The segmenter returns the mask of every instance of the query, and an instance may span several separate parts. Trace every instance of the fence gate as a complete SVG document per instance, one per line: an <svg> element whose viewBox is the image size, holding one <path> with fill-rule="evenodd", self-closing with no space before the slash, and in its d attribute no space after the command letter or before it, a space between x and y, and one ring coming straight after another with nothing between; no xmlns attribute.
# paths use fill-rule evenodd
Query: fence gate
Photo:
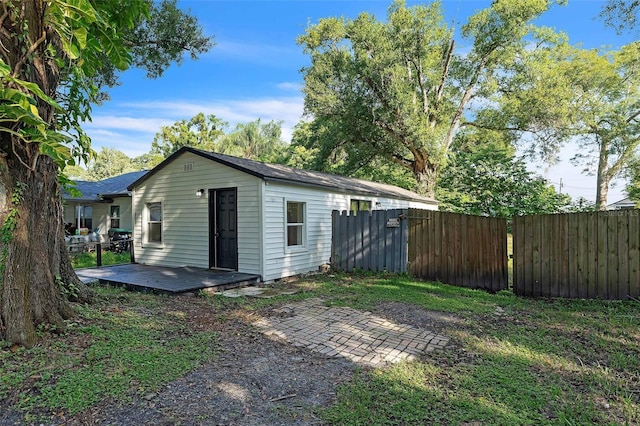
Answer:
<svg viewBox="0 0 640 426"><path fill-rule="evenodd" d="M475 216L447 212L413 209L409 209L408 224L409 230L408 245L409 272L414 276L426 279L469 288L482 289L494 292L508 288L507 230L506 219Z"/></svg>
<svg viewBox="0 0 640 426"><path fill-rule="evenodd" d="M387 271L397 273L405 273L407 268L407 209L395 209L391 210L360 211L350 215L348 211L332 211L332 245L331 262L334 269L341 271L350 272L354 270L365 270L377 272Z"/></svg>

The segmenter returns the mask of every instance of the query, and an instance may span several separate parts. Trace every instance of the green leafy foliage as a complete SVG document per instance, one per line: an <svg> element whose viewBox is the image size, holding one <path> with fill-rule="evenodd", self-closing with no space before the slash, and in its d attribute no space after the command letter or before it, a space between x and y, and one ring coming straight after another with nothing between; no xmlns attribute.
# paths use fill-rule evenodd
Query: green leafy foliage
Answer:
<svg viewBox="0 0 640 426"><path fill-rule="evenodd" d="M95 156L90 163L87 171L92 180L102 180L111 177L134 171L139 170L128 156L122 152L116 149L103 147Z"/></svg>
<svg viewBox="0 0 640 426"><path fill-rule="evenodd" d="M177 0L164 0L159 2L147 0L150 11L148 17L123 37L132 45L133 65L147 70L148 77L155 78L162 76L163 72L173 63L180 65L184 60L186 53L194 60L211 49L215 45L213 37L204 36L202 29L194 16L190 15L189 11L184 12L177 7Z"/></svg>
<svg viewBox="0 0 640 426"><path fill-rule="evenodd" d="M607 0L602 9L600 16L604 21L606 25L615 29L619 34L626 31L631 32L638 32L639 28L638 26L640 11L640 0Z"/></svg>
<svg viewBox="0 0 640 426"><path fill-rule="evenodd" d="M556 193L554 187L541 177L527 170L525 162L515 157L509 150L486 146L471 152L462 152L456 153L444 170L440 177L437 194L441 210L477 215L508 218L521 215L555 213L563 211L572 200L568 195Z"/></svg>
<svg viewBox="0 0 640 426"><path fill-rule="evenodd" d="M606 207L609 185L613 178L621 175L632 160L637 156L640 141L640 42L633 42L617 50L597 49L586 50L579 47L566 46L553 54L539 55L537 61L512 80L513 89L502 96L500 101L506 114L510 114L509 125L524 129L538 129L531 132L531 151L547 158L553 158L559 147L571 140L577 143L579 148L573 159L574 163L583 166L586 173L594 173L597 179L596 206L601 210Z"/></svg>
<svg viewBox="0 0 640 426"><path fill-rule="evenodd" d="M251 122L238 124L233 131L225 135L216 146L216 151L222 153L249 159L258 160L268 162L276 162L279 154L286 148L286 144L281 137L281 131L282 121L271 121L263 124L260 119Z"/></svg>
<svg viewBox="0 0 640 426"><path fill-rule="evenodd" d="M281 140L281 121L271 121L263 124L261 119L246 123L240 123L229 133L224 132L228 124L213 115L205 116L202 112L188 120L181 120L170 126L164 126L155 136L150 153L146 156L140 157L142 161L150 160L151 164L155 163L157 158L166 158L184 146L256 160L271 162L281 162L282 153L288 145Z"/></svg>
<svg viewBox="0 0 640 426"><path fill-rule="evenodd" d="M427 195L433 195L437 176L444 164L457 130L469 120L480 99L487 99L512 76L507 70L531 56L531 40L526 37L544 35L529 24L552 3L545 0L528 1L500 0L493 3L491 7L474 15L463 28L463 35L472 41L472 51L456 54L452 28L446 26L439 3L407 7L403 1L396 1L390 6L386 22L379 21L369 14L363 14L353 20L328 18L308 27L298 41L310 58L311 65L303 69L305 81L305 111L312 119L311 130L304 145L307 149L317 149L315 169L327 167L338 157L342 163L342 173L350 174L375 158L398 164L414 175L413 189ZM548 48L547 39L534 45L534 50Z"/></svg>
<svg viewBox="0 0 640 426"><path fill-rule="evenodd" d="M208 151L214 151L218 139L224 134L223 128L228 124L213 115L206 116L202 112L188 120L181 120L170 126L163 126L153 139L150 154L158 154L165 158L177 151L184 146L188 146Z"/></svg>

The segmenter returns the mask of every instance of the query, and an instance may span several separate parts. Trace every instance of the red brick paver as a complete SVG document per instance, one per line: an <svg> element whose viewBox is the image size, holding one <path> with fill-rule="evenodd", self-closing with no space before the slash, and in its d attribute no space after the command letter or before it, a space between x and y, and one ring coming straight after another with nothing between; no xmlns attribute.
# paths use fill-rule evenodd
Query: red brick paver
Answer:
<svg viewBox="0 0 640 426"><path fill-rule="evenodd" d="M414 359L421 354L445 348L449 341L447 337L405 324L399 324L374 315L369 312L363 312L347 307L328 307L323 305L323 301L319 299L312 299L286 305L274 311L284 317L275 316L258 320L254 323L265 335L283 339L296 346L305 347L331 357L344 357L354 362L374 366Z"/></svg>

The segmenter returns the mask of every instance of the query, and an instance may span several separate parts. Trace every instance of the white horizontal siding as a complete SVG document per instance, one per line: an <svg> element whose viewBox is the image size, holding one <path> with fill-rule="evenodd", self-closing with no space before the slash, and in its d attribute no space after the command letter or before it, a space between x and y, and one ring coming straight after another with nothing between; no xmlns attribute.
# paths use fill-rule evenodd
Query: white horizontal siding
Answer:
<svg viewBox="0 0 640 426"><path fill-rule="evenodd" d="M259 194L260 179L212 161L190 153L184 153L148 179L135 189L133 199L134 232L136 256L137 262L152 265L209 267L209 226L208 189L237 188L238 271L250 273L261 273L260 253ZM159 247L142 244L143 214L145 203L161 201L163 210L163 244ZM205 189L205 196L197 199L195 195L197 189ZM193 171L184 171L184 163L193 163Z"/></svg>
<svg viewBox="0 0 640 426"><path fill-rule="evenodd" d="M317 270L319 265L329 262L331 251L331 211L336 210L348 210L352 199L371 201L372 208L378 210L383 209L406 208L420 208L434 210L438 208L436 204L419 203L410 201L379 197L370 197L340 193L300 186L275 183L269 183L265 188L264 204L265 224L264 228L265 254L263 279L271 280L299 274ZM285 246L285 201L306 202L306 244L304 248L288 250Z"/></svg>

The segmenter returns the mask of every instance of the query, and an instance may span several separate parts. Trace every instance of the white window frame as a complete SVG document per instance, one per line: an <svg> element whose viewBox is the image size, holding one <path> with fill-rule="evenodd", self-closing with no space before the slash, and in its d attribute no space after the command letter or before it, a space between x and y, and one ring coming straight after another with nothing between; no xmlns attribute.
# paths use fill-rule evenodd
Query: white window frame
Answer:
<svg viewBox="0 0 640 426"><path fill-rule="evenodd" d="M119 205L110 205L109 208L109 228L121 228L121 217L122 219L121 210L121 206ZM113 216L113 212L114 208L117 208L118 212L117 218ZM118 226L113 226L113 221L114 219L118 220Z"/></svg>
<svg viewBox="0 0 640 426"><path fill-rule="evenodd" d="M164 200L150 200L144 202L143 228L143 240L142 242L144 247L164 247L165 236L164 233ZM151 224L150 215L150 206L155 204L159 204L160 206L161 219L159 222L160 224L160 241L149 241L150 232L149 227L150 222ZM156 224L158 221L154 221Z"/></svg>
<svg viewBox="0 0 640 426"><path fill-rule="evenodd" d="M284 244L285 252L299 251L306 250L307 246L307 202L293 199L284 199ZM289 223L287 215L288 211L288 204L290 203L301 204L303 210L302 215L303 223ZM288 244L289 227L302 227L302 244L292 245Z"/></svg>

